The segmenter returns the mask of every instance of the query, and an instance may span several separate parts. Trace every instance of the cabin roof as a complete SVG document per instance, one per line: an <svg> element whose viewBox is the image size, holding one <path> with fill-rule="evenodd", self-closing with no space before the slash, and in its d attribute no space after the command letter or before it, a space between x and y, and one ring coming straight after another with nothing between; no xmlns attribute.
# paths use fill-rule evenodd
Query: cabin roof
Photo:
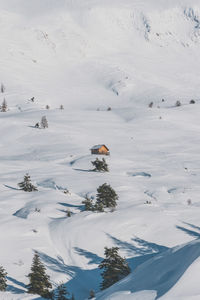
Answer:
<svg viewBox="0 0 200 300"><path fill-rule="evenodd" d="M101 148L101 147L105 147L108 151L109 149L103 144L99 145L95 145L90 149L93 150L97 150Z"/></svg>

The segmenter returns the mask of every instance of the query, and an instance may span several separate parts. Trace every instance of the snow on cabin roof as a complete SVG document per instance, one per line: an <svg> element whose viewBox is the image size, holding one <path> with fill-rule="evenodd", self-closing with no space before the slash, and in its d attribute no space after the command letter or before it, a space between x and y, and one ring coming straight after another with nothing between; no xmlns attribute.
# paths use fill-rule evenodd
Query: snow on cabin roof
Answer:
<svg viewBox="0 0 200 300"><path fill-rule="evenodd" d="M91 148L91 150L95 150L99 149L104 146L105 147L106 147L108 151L109 149L103 144L99 145L96 145Z"/></svg>

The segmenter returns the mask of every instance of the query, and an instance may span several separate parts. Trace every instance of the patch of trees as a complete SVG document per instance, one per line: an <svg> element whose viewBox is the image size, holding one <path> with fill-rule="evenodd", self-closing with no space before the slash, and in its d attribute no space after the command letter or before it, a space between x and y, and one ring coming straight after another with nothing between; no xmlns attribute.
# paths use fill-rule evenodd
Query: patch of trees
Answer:
<svg viewBox="0 0 200 300"><path fill-rule="evenodd" d="M109 172L108 165L106 162L106 160L104 158L101 160L97 158L96 159L96 160L91 162L92 164L95 168L94 167L93 171L104 172Z"/></svg>
<svg viewBox="0 0 200 300"><path fill-rule="evenodd" d="M96 202L94 204L93 199L92 199L87 196L86 196L84 201L82 202L84 205L84 209L87 211L92 211L103 212L105 211L103 210L108 208L112 210L110 211L113 211L117 205L118 196L114 189L109 185L110 184L105 183L104 184L98 187L97 190L96 198Z"/></svg>

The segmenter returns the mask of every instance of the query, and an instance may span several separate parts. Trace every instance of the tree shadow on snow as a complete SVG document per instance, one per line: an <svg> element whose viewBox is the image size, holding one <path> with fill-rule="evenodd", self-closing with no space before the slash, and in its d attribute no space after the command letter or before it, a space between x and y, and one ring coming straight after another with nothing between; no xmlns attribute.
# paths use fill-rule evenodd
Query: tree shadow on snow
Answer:
<svg viewBox="0 0 200 300"><path fill-rule="evenodd" d="M74 205L72 204L59 202L58 204L59 204L65 207L70 208L76 208L80 210L80 211L84 211L84 205Z"/></svg>
<svg viewBox="0 0 200 300"><path fill-rule="evenodd" d="M14 187L7 185L3 185L6 187L10 189L15 190L21 191L21 189L19 188Z"/></svg>
<svg viewBox="0 0 200 300"><path fill-rule="evenodd" d="M88 169L79 169L75 168L77 169L73 168L73 170L77 171L86 172L96 172L94 170Z"/></svg>
<svg viewBox="0 0 200 300"><path fill-rule="evenodd" d="M88 297L90 289L95 289L93 290L98 291L99 289L100 283L101 281L100 270L96 268L89 270L82 269L76 266L70 266L65 264L62 258L59 257L55 258L49 256L44 253L40 252L38 252L42 260L49 269L55 272L62 273L68 275L70 278L66 285L67 289L70 293L74 293L79 299L84 299ZM79 249L75 249L75 251L89 259L91 264L92 259L94 261L98 258L100 262L100 258L94 254L84 250L77 248Z"/></svg>
<svg viewBox="0 0 200 300"><path fill-rule="evenodd" d="M189 235L195 238L199 239L200 237L200 227L197 226L189 223L183 222L183 224L184 224L192 228L192 229L189 229L182 226L176 226L176 228L182 231L188 235ZM199 231L199 232L192 230L193 229L195 229Z"/></svg>
<svg viewBox="0 0 200 300"><path fill-rule="evenodd" d="M15 284L13 285L12 285L10 284L7 285L7 289L6 289L7 291L12 293L15 294L21 294L26 292L26 290L23 290L26 288L26 285L23 283L9 276L7 276L7 280L12 283ZM14 285L18 285L19 286L23 288L25 288L23 289L19 288L15 286Z"/></svg>

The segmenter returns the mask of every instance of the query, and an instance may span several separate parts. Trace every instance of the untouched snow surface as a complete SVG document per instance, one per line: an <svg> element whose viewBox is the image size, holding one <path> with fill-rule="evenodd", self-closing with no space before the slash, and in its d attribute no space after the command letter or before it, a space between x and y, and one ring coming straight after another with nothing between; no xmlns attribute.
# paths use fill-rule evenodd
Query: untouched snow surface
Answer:
<svg viewBox="0 0 200 300"><path fill-rule="evenodd" d="M54 290L63 281L70 294L74 293L76 300L88 299L90 289L95 290L97 300L111 299L116 300L200 300L199 274L200 264L200 204L199 200L200 188L200 39L200 4L199 0L18 0L0 0L0 80L6 87L5 93L0 93L0 103L5 96L10 110L0 114L0 161L1 165L0 172L0 263L8 272L8 291L0 294L0 300L42 299L26 293L26 285L34 251L38 251L50 277ZM105 246L119 246L121 255L126 257L132 271L128 277L104 291L100 291L101 275L97 265L103 260ZM85 195L95 196L97 187L105 182L109 183L119 195L117 210L111 213L101 213L83 212L82 200ZM105 174L91 171L95 156L90 155L90 147L103 143L109 148L111 155L106 158L111 172ZM39 192L26 193L19 190L17 184L28 171ZM50 127L44 130L33 127L45 114ZM72 211L72 217L66 217L67 209ZM179 107L175 106L177 99L183 104ZM148 107L149 102L154 102L153 108ZM189 104L191 99L195 99L195 104ZM65 109L59 110L61 103ZM50 106L49 110L44 109L46 105ZM34 96L35 102L29 100Z"/></svg>

